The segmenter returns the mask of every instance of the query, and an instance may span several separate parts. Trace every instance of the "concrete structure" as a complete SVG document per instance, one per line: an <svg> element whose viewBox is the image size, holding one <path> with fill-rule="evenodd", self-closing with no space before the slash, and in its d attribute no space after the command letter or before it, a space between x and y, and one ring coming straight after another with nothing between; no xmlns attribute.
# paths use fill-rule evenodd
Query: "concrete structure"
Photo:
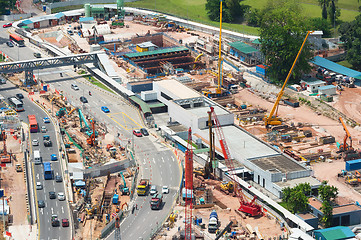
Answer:
<svg viewBox="0 0 361 240"><path fill-rule="evenodd" d="M304 221L314 228L317 229L318 229L318 225L319 221L318 217L311 213L301 213L297 214L296 212L296 216L297 216Z"/></svg>
<svg viewBox="0 0 361 240"><path fill-rule="evenodd" d="M305 85L305 86L307 90L308 91L312 93L318 93L318 89L323 86L326 86L326 82L310 77L312 78L302 79L300 82L301 85Z"/></svg>
<svg viewBox="0 0 361 240"><path fill-rule="evenodd" d="M331 96L336 95L336 86L332 85L325 85L327 86L322 86L318 88L318 93L321 94L325 94L327 96Z"/></svg>

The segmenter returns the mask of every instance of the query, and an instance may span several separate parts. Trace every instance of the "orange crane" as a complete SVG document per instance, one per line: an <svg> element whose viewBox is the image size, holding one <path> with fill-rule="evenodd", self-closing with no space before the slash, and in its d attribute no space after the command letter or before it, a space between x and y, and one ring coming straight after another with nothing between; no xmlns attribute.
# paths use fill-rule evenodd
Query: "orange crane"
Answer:
<svg viewBox="0 0 361 240"><path fill-rule="evenodd" d="M352 143L352 139L351 135L348 130L342 118L340 117L339 116L339 121L340 121L344 129L346 134L343 141L343 144L340 145L339 150L341 152L352 150L353 150ZM350 144L347 143L347 139L349 139L350 143Z"/></svg>
<svg viewBox="0 0 361 240"><path fill-rule="evenodd" d="M7 151L6 140L7 136L6 135L6 131L1 128L1 135L3 142L3 152L1 154L1 163L7 163L11 162L10 156Z"/></svg>
<svg viewBox="0 0 361 240"><path fill-rule="evenodd" d="M288 74L284 83L279 93L278 94L277 98L269 115L264 118L264 122L266 127L268 128L270 126L277 125L281 125L282 123L281 119L277 117L278 107L279 103L284 93L284 90L289 79L292 73L298 59L300 55L308 37L310 33L314 32L312 31L308 31L299 51Z"/></svg>
<svg viewBox="0 0 361 240"><path fill-rule="evenodd" d="M231 158L230 152L227 144L225 138L223 131L222 131L220 123L216 114L213 107L212 106L210 107L217 136L225 159L225 163L228 169L228 172L230 177L233 181L234 191L240 202L240 206L238 210L239 211L245 212L247 215L254 216L262 215L262 207L259 205L255 203L255 201L257 197L255 195L251 202L248 202L240 189L237 189L238 185L235 179L234 178L234 166L232 161Z"/></svg>
<svg viewBox="0 0 361 240"><path fill-rule="evenodd" d="M88 139L87 138L87 143L92 146L94 146L96 144L95 137L96 133L95 135L95 120L90 120L90 121L92 125L92 133Z"/></svg>
<svg viewBox="0 0 361 240"><path fill-rule="evenodd" d="M188 133L188 141L187 148L185 154L185 240L191 240L192 238L191 233L192 235L192 219L193 197L193 152L191 143L192 141L192 133L191 128L189 128Z"/></svg>

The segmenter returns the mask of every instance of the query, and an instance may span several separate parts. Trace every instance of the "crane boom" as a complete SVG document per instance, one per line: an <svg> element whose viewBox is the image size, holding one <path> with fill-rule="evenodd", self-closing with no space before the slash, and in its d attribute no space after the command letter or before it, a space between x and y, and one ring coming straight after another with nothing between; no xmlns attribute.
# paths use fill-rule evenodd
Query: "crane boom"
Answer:
<svg viewBox="0 0 361 240"><path fill-rule="evenodd" d="M340 121L346 133L345 138L344 136L343 149L345 151L351 149L352 149L352 139L351 135L348 130L342 118L340 117L339 116L339 121ZM347 142L347 138L348 139L350 140L350 144L348 146Z"/></svg>
<svg viewBox="0 0 361 240"><path fill-rule="evenodd" d="M277 114L276 111L280 101L284 93L284 90L289 79L297 62L308 37L310 33L314 32L312 31L308 31L304 40L293 63L291 68L282 87L280 91L277 96L277 98L270 113L268 117L266 116L264 120L265 122L265 126L267 127L270 125L280 125L281 123L280 119L278 117L277 119ZM276 114L274 117L275 112Z"/></svg>
<svg viewBox="0 0 361 240"><path fill-rule="evenodd" d="M219 39L219 50L218 67L218 83L216 91L216 94L221 94L222 92L221 85L222 87L222 62L221 49L221 45L222 27L222 6L223 0L220 0L220 22Z"/></svg>

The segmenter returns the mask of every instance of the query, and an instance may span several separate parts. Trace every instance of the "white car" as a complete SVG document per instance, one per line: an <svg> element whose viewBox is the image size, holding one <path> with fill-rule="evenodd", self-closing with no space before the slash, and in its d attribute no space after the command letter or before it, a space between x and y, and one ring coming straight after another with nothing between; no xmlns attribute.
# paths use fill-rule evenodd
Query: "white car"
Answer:
<svg viewBox="0 0 361 240"><path fill-rule="evenodd" d="M36 188L37 190L41 190L43 187L41 183L42 182L36 182Z"/></svg>
<svg viewBox="0 0 361 240"><path fill-rule="evenodd" d="M65 196L63 192L59 192L58 195L58 200L60 201L64 201L65 200Z"/></svg>
<svg viewBox="0 0 361 240"><path fill-rule="evenodd" d="M47 131L46 127L44 126L41 127L41 132L44 133L48 132Z"/></svg>
<svg viewBox="0 0 361 240"><path fill-rule="evenodd" d="M162 194L168 194L169 192L169 190L168 186L163 186L162 189Z"/></svg>
<svg viewBox="0 0 361 240"><path fill-rule="evenodd" d="M39 141L37 139L33 139L32 141L32 145L35 146L39 146Z"/></svg>
<svg viewBox="0 0 361 240"><path fill-rule="evenodd" d="M75 84L71 84L71 87L72 89L77 91L78 89L79 91L79 87Z"/></svg>
<svg viewBox="0 0 361 240"><path fill-rule="evenodd" d="M153 195L157 193L158 192L157 189L156 185L152 185L149 192L151 196L152 195Z"/></svg>

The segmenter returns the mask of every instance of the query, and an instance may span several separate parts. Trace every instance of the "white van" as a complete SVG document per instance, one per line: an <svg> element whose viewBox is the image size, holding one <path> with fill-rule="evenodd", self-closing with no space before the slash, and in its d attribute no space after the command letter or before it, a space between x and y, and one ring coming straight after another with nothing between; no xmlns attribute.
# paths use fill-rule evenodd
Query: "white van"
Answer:
<svg viewBox="0 0 361 240"><path fill-rule="evenodd" d="M37 166L38 165L42 163L42 159L40 155L40 151L38 150L34 150L33 156L34 158L34 162Z"/></svg>

